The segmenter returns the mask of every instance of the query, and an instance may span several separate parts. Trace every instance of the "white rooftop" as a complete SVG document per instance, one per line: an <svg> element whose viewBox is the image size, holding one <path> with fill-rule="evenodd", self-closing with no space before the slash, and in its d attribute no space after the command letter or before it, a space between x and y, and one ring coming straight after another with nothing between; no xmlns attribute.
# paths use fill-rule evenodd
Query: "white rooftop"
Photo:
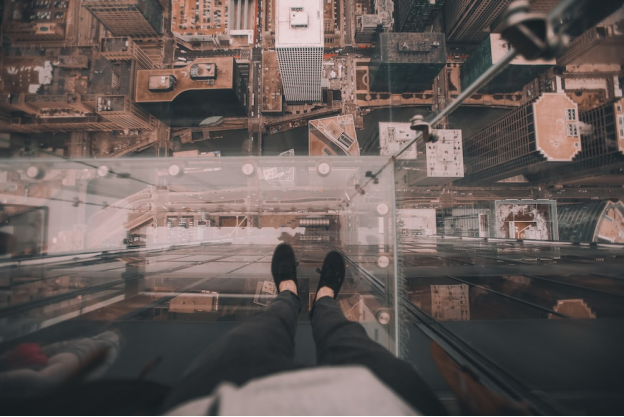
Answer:
<svg viewBox="0 0 624 417"><path fill-rule="evenodd" d="M390 156L395 154L416 137L416 132L411 129L411 124L402 122L379 122L380 156ZM414 143L402 154L397 159L417 159L417 154L416 143Z"/></svg>
<svg viewBox="0 0 624 417"><path fill-rule="evenodd" d="M283 47L300 47L302 46L323 47L323 0L276 0L276 48Z"/></svg>
<svg viewBox="0 0 624 417"><path fill-rule="evenodd" d="M441 177L462 178L464 175L464 170L462 144L462 130L438 129L433 132L439 139L435 142L427 142L426 147L427 171L427 177Z"/></svg>

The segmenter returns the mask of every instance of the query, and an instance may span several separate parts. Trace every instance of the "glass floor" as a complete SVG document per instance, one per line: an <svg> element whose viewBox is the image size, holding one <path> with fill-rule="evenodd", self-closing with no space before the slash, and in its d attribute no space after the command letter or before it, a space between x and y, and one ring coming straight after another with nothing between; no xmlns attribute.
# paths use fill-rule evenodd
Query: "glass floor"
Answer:
<svg viewBox="0 0 624 417"><path fill-rule="evenodd" d="M0 168L24 188L3 194L3 235L14 256L5 255L1 265L0 347L6 359L19 346L33 342L47 349L86 338L115 345L115 356L99 375L104 378L136 378L152 360L158 362L145 378L172 386L200 351L238 324L264 309L277 294L269 269L274 246L285 241L295 248L303 309L299 315L296 360L310 366L316 362L308 315L319 279L316 271L328 250L339 250L347 261L347 278L338 301L348 319L360 322L373 340L414 364L451 411L458 403L431 355L433 341L460 365L473 370L489 388L547 414L582 409L592 413L619 409L622 367L619 354L624 338L624 286L621 272L624 256L618 245L451 236L430 236L396 232L403 219L397 217L394 167L381 157L335 158L274 157L262 158L120 160L94 161L37 160L3 161ZM13 391L25 388L9 384Z"/></svg>

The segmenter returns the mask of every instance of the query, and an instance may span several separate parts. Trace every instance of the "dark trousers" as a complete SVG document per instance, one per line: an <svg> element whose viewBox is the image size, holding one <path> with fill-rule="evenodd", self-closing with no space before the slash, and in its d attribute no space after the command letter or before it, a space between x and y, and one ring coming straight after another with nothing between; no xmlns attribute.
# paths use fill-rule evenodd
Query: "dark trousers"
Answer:
<svg viewBox="0 0 624 417"><path fill-rule="evenodd" d="M241 385L252 379L280 372L304 368L294 362L294 338L296 330L298 313L301 309L301 300L291 291L282 291L264 312L236 328L214 344L195 360L180 383L174 389L165 402L164 411L186 401L210 394L219 383L226 381ZM397 358L382 346L370 339L361 325L346 319L336 301L329 297L322 297L315 305L311 313L311 324L316 347L318 365L361 365L367 367L383 382L421 413L432 415L446 414L445 409L410 364Z"/></svg>

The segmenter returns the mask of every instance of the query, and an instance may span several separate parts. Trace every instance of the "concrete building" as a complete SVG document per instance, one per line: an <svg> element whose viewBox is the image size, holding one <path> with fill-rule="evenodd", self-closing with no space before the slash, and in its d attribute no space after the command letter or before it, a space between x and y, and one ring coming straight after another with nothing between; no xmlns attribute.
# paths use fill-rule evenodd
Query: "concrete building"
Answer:
<svg viewBox="0 0 624 417"><path fill-rule="evenodd" d="M341 42L343 21L341 16L343 15L341 8L344 8L344 4L339 0L327 0L323 2L323 14L324 36L324 48L335 48L339 47ZM392 0L385 0L388 1Z"/></svg>
<svg viewBox="0 0 624 417"><path fill-rule="evenodd" d="M436 221L436 209L397 209L397 233L405 235L428 236L432 236L437 234Z"/></svg>
<svg viewBox="0 0 624 417"><path fill-rule="evenodd" d="M564 65L599 64L615 64L624 65L624 21L619 22L606 25L599 25L585 32L573 40L562 55L557 58L557 65Z"/></svg>
<svg viewBox="0 0 624 417"><path fill-rule="evenodd" d="M533 175L526 175L530 181L553 183L580 182L589 181L593 184L607 184L612 183L621 184L624 178L621 171L624 167L624 100L622 98L610 103L579 114L581 141L581 151L573 158L572 162L562 167L537 172Z"/></svg>
<svg viewBox="0 0 624 417"><path fill-rule="evenodd" d="M359 43L370 43L376 41L379 33L392 31L394 24L394 0L384 0L375 2L375 14L364 14L356 16L356 26L355 41Z"/></svg>
<svg viewBox="0 0 624 417"><path fill-rule="evenodd" d="M480 92L489 94L502 93L508 93L522 91L523 87L532 80L555 65L555 60L539 60L529 61L519 55L498 75L481 88ZM465 89L471 84L482 74L495 63L499 61L510 49L510 45L502 38L500 34L490 34L461 66L461 83L462 89Z"/></svg>
<svg viewBox="0 0 624 417"><path fill-rule="evenodd" d="M495 22L511 2L511 0L447 0L445 4L445 23L447 39L448 42L481 42L486 38L490 30L490 26Z"/></svg>
<svg viewBox="0 0 624 417"><path fill-rule="evenodd" d="M563 166L571 161L581 150L580 133L578 123L578 105L563 93L544 93L534 101L526 103L498 119L477 133L464 140L464 157L468 169L465 177L460 183L469 184L498 181L518 175L534 174L541 170Z"/></svg>
<svg viewBox="0 0 624 417"><path fill-rule="evenodd" d="M135 89L136 101L149 112L172 126L181 127L197 126L201 121L213 116L242 116L246 115L248 104L248 92L246 83L233 57L198 58L186 66L166 69L141 70L137 72L137 80Z"/></svg>
<svg viewBox="0 0 624 417"><path fill-rule="evenodd" d="M410 123L392 122L379 122L379 141L380 155L385 156L390 156L394 155L403 148L416 137L416 133L413 129L412 131ZM401 160L415 160L417 157L417 146L414 142L405 152L397 158Z"/></svg>
<svg viewBox="0 0 624 417"><path fill-rule="evenodd" d="M322 0L307 1L301 0L276 0L275 35L275 43L286 101L290 103L320 102L322 98L321 91L321 80L324 38L323 13L323 5Z"/></svg>
<svg viewBox="0 0 624 417"><path fill-rule="evenodd" d="M98 70L94 73L79 59L66 59L52 62L40 57L5 57L0 64L0 76L4 81L0 95L0 109L10 115L7 130L19 132L108 131L131 129L144 130L153 130L155 119L134 105L133 94L137 65L135 60L123 60L112 62L103 57L94 58L92 63Z"/></svg>
<svg viewBox="0 0 624 417"><path fill-rule="evenodd" d="M261 98L262 102L261 113L282 113L283 107L283 90L282 81L279 69L279 65L276 51L264 51L262 55L262 96Z"/></svg>
<svg viewBox="0 0 624 417"><path fill-rule="evenodd" d="M560 205L558 209L558 221L560 238L565 241L588 242L615 243L624 243L624 204L620 201L615 202L607 201L597 201L588 203L564 205Z"/></svg>
<svg viewBox="0 0 624 417"><path fill-rule="evenodd" d="M309 154L312 156L332 156L341 155L356 156L360 155L360 151L353 116L349 114L342 116L337 116L308 121L309 141Z"/></svg>
<svg viewBox="0 0 624 417"><path fill-rule="evenodd" d="M397 0L396 5L396 13L398 18L397 27L398 31L403 32L424 32L427 27L432 25L438 14L444 5L444 0Z"/></svg>
<svg viewBox="0 0 624 417"><path fill-rule="evenodd" d="M82 5L89 10L93 15L97 19L115 36L128 36L136 38L155 38L160 37L163 33L163 13L160 4L155 0L85 0Z"/></svg>
<svg viewBox="0 0 624 417"><path fill-rule="evenodd" d="M419 185L438 185L448 183L463 178L464 174L464 162L462 138L462 134L461 130L444 129L439 129L432 132L437 138L438 141L425 143L419 142L418 147L419 154L425 157L417 161L417 169L408 171L408 184L412 186Z"/></svg>
<svg viewBox="0 0 624 417"><path fill-rule="evenodd" d="M370 90L376 92L387 92L397 94L411 92L420 92L431 89L433 80L446 65L446 50L444 34L438 33L381 33L379 37L370 66Z"/></svg>
<svg viewBox="0 0 624 417"><path fill-rule="evenodd" d="M208 42L218 47L253 45L255 37L254 28L256 17L256 5L254 0L204 1L198 2L194 0L174 0L172 3L171 32L178 40L186 42L187 47L200 47L203 43Z"/></svg>
<svg viewBox="0 0 624 417"><path fill-rule="evenodd" d="M117 61L130 60L135 62L138 69L150 69L155 68L155 64L143 50L129 37L116 37L114 38L103 38L101 41L101 46L100 50L102 55L107 59L113 61Z"/></svg>
<svg viewBox="0 0 624 417"><path fill-rule="evenodd" d="M447 183L463 177L464 173L462 137L461 130L438 129L431 132L437 138L436 142L423 143L421 139L413 144L396 159L404 161L409 185L437 185ZM380 156L392 156L402 149L416 137L416 132L411 129L411 123L393 122L379 122L379 138Z"/></svg>
<svg viewBox="0 0 624 417"><path fill-rule="evenodd" d="M438 232L448 236L467 237L487 237L511 239L546 240L559 240L559 235L557 211L557 206L555 200L499 200L492 202L441 210L438 214L439 223L443 229Z"/></svg>
<svg viewBox="0 0 624 417"><path fill-rule="evenodd" d="M74 0L60 0L62 1L40 2L35 4L35 2L17 1L5 2L4 18L2 25L2 31L7 38L13 42L20 42L29 41L36 42L57 41L66 39L66 34L68 13L74 6Z"/></svg>

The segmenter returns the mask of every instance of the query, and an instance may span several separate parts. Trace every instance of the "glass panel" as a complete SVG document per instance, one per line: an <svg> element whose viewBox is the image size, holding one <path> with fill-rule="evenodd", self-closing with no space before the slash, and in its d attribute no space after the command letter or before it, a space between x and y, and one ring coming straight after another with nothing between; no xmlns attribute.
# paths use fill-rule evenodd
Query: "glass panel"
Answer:
<svg viewBox="0 0 624 417"><path fill-rule="evenodd" d="M320 266L326 253L333 248L343 253L348 263L347 280L337 300L348 319L362 323L371 337L393 352L397 352L397 304L393 169L384 170L361 194L356 189L369 181L366 170L379 170L388 160L380 157L329 159L294 157L265 158L197 158L69 161L61 160L3 161L1 171L17 185L16 191L2 193L4 220L3 232L13 251L5 255L2 270L4 293L2 301L3 324L0 339L9 344L18 338L36 341L43 329L54 326L55 332L75 325L75 321L125 321L129 320L179 322L246 321L269 304L277 294L270 271L271 256L276 245L283 241L294 245L299 263L298 274L304 306L298 320L308 323L308 313L315 296L319 275L314 270Z"/></svg>

